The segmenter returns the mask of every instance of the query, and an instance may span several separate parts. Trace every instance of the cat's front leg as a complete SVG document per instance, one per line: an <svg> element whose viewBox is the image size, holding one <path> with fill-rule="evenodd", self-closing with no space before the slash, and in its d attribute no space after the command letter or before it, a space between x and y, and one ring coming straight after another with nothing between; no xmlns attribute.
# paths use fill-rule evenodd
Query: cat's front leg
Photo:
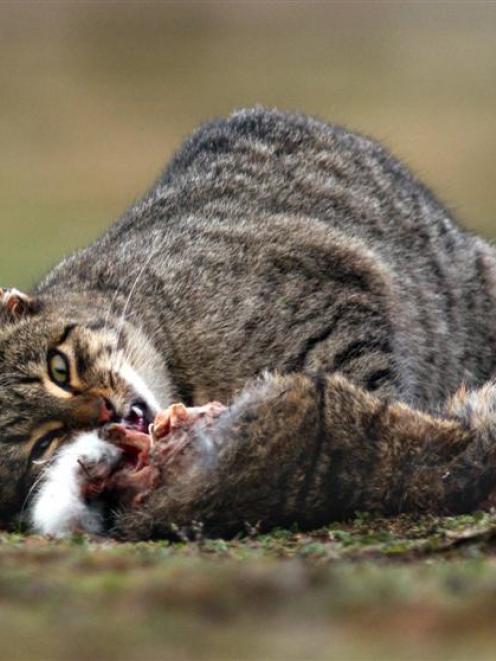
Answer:
<svg viewBox="0 0 496 661"><path fill-rule="evenodd" d="M31 525L34 531L42 534L61 537L77 532L99 533L103 531L102 510L96 498L103 489L110 474L119 461L122 452L119 448L100 439L95 431L79 434L76 440L62 448L45 470L36 487L30 512Z"/></svg>

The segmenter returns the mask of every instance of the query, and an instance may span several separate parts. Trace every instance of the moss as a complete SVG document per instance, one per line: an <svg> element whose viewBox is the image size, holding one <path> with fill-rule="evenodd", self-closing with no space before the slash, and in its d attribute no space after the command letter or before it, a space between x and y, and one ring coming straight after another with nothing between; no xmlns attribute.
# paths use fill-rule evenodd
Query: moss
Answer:
<svg viewBox="0 0 496 661"><path fill-rule="evenodd" d="M0 534L0 635L4 644L3 657L21 659L113 658L134 659L176 658L180 659L323 658L334 655L343 658L389 658L462 659L472 654L491 659L495 638L492 614L496 605L496 567L493 554L496 526L496 514L486 513L460 517L383 519L359 515L354 520L309 532L278 530L269 535L254 535L232 541L201 539L193 543L143 542L131 544L80 536L61 542L16 534Z"/></svg>

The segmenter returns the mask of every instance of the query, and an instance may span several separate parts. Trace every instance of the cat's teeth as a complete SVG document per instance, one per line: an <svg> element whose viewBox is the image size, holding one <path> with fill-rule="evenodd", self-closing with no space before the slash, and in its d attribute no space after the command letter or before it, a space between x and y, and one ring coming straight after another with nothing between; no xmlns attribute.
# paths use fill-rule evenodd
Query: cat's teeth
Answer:
<svg viewBox="0 0 496 661"><path fill-rule="evenodd" d="M151 421L146 414L148 410L146 404L139 402L137 402L130 407L129 413L123 420L124 425L132 429L146 433L148 425Z"/></svg>
<svg viewBox="0 0 496 661"><path fill-rule="evenodd" d="M131 413L132 413L138 418L143 418L143 412L140 406L136 405L133 405L131 408Z"/></svg>

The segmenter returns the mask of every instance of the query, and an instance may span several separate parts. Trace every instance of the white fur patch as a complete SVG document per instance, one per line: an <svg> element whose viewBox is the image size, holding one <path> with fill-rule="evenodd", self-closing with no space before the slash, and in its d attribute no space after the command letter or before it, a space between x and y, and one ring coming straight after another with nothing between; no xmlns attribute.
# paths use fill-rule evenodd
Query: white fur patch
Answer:
<svg viewBox="0 0 496 661"><path fill-rule="evenodd" d="M102 518L97 505L88 506L82 495L82 487L84 480L84 474L78 461L89 463L102 461L110 465L115 465L121 454L120 449L100 439L94 431L79 434L75 441L61 449L54 460L47 469L32 504L30 515L32 528L39 533L56 537L62 537L77 531L100 533L102 528Z"/></svg>
<svg viewBox="0 0 496 661"><path fill-rule="evenodd" d="M127 363L124 363L118 371L123 379L127 381L138 395L140 395L150 408L154 416L159 410L160 406L155 396L144 380L136 371L136 370Z"/></svg>

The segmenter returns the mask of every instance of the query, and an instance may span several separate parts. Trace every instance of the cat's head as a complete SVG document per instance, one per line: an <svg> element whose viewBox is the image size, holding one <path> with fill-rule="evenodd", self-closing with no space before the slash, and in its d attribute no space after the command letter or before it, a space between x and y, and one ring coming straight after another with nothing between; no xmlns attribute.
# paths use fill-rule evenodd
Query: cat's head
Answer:
<svg viewBox="0 0 496 661"><path fill-rule="evenodd" d="M73 440L81 430L95 429L110 421L126 419L129 423L146 429L157 409L157 402L130 361L123 333L109 326L98 315L74 316L67 310L56 310L39 299L30 297L16 290L0 290L0 525L11 521L21 510L31 487L57 449Z"/></svg>

